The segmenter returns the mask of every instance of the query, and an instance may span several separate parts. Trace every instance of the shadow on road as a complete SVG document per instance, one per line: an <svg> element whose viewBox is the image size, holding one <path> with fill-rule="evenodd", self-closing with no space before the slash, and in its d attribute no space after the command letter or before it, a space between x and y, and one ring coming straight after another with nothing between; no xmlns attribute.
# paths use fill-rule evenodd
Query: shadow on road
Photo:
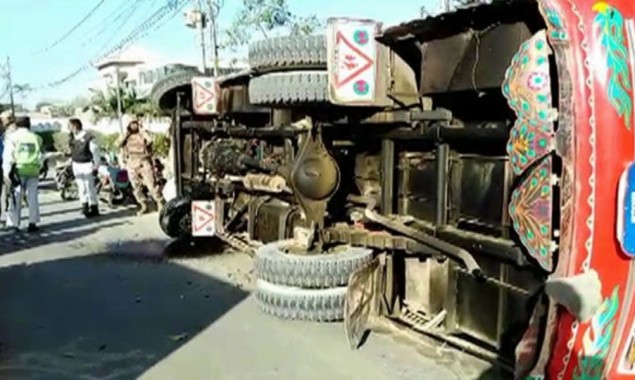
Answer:
<svg viewBox="0 0 635 380"><path fill-rule="evenodd" d="M157 247L145 247L148 252L138 251L137 263L112 259L114 255L135 256L134 251L127 252L126 243L120 252L116 245L103 254L0 269L0 378L21 379L134 379L181 346L245 298L247 294L218 280L165 261L142 259L155 256Z"/></svg>
<svg viewBox="0 0 635 380"><path fill-rule="evenodd" d="M33 233L5 231L0 231L0 255L8 254L28 249L39 247L50 244L69 241L89 235L101 230L125 224L127 222L120 219L134 214L134 210L126 209L121 210L102 215L95 219L87 219L79 215L74 219L42 224L40 231Z"/></svg>

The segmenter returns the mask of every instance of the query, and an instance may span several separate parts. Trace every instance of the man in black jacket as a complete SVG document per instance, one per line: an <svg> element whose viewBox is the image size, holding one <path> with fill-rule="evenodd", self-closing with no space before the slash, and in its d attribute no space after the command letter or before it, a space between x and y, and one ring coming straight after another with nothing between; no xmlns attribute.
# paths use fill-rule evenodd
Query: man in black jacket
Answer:
<svg viewBox="0 0 635 380"><path fill-rule="evenodd" d="M95 174L98 168L100 160L100 153L99 148L93 137L84 131L81 121L75 118L69 119L69 128L72 134L72 137L70 142L72 166L77 186L83 214L88 218L94 217L99 215L98 200L95 184Z"/></svg>

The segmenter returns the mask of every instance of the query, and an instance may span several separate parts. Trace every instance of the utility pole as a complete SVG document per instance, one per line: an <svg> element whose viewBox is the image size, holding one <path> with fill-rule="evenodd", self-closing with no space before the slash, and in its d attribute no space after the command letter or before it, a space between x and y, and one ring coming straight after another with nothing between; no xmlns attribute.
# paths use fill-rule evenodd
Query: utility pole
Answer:
<svg viewBox="0 0 635 380"><path fill-rule="evenodd" d="M206 19L205 14L203 10L202 0L198 0L198 21L197 26L199 34L201 41L201 46L202 68L202 72L204 75L207 74L206 49L205 42L206 41L205 36L205 29Z"/></svg>
<svg viewBox="0 0 635 380"><path fill-rule="evenodd" d="M444 8L445 12L450 12L452 7L452 1L450 0L444 0Z"/></svg>
<svg viewBox="0 0 635 380"><path fill-rule="evenodd" d="M218 77L219 65L218 48L217 31L217 19L220 9L223 5L223 0L207 0L209 14L210 26L210 30L212 46L213 56L213 74L215 78Z"/></svg>
<svg viewBox="0 0 635 380"><path fill-rule="evenodd" d="M11 57L7 56L6 61L7 79L10 98L10 102L11 112L14 117L15 117L15 110L14 95L14 91L12 81L10 58Z"/></svg>
<svg viewBox="0 0 635 380"><path fill-rule="evenodd" d="M122 121L122 110L121 89L120 70L118 64L115 71L116 73L116 84L117 106L117 112L118 122L120 130L121 133L124 134L124 129Z"/></svg>
<svg viewBox="0 0 635 380"><path fill-rule="evenodd" d="M205 34L205 21L206 23L205 15L202 10L202 0L198 0L198 9L192 10L185 13L186 21L185 25L190 28L197 30L201 41L201 45L202 65L200 70L204 75L207 72Z"/></svg>

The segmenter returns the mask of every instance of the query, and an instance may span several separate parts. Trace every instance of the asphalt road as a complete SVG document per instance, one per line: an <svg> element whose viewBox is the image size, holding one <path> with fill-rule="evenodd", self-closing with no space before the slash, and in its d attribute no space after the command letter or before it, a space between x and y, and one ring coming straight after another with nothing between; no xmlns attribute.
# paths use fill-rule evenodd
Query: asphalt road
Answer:
<svg viewBox="0 0 635 380"><path fill-rule="evenodd" d="M359 351L349 350L341 324L290 323L261 314L250 294L253 284L251 261L247 255L234 252L197 252L173 250L169 259L163 253L169 245L157 226L156 213L137 218L131 209L108 210L97 220L88 221L79 216L78 204L61 202L55 192L45 191L41 194L42 231L34 235L0 232L0 379L37 379L56 380L83 379L232 380L251 379L302 380L476 379L495 378L480 374L489 366L466 365L467 356L447 349L436 352L433 359L390 337L374 334Z"/></svg>

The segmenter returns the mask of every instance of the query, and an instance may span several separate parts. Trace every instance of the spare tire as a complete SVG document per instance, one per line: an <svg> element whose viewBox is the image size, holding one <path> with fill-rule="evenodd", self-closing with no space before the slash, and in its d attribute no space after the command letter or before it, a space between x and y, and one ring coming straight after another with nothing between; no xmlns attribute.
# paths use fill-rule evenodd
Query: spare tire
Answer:
<svg viewBox="0 0 635 380"><path fill-rule="evenodd" d="M272 73L252 78L249 84L249 99L251 104L258 105L268 105L272 106L281 105L297 105L323 103L328 103L328 73L325 71L291 71L289 72Z"/></svg>
<svg viewBox="0 0 635 380"><path fill-rule="evenodd" d="M327 288L347 285L350 275L360 267L370 262L373 258L372 250L366 248L345 246L338 250L334 250L332 253L299 255L285 252L291 241L286 240L270 243L262 246L257 249L255 257L255 266L257 278L279 285L292 286L308 288Z"/></svg>
<svg viewBox="0 0 635 380"><path fill-rule="evenodd" d="M254 69L289 68L296 68L300 67L309 68L325 68L327 63L327 58L326 37L323 35L313 35L311 36L294 36L278 37L270 39L257 41L249 45L249 50L248 54L249 66Z"/></svg>
<svg viewBox="0 0 635 380"><path fill-rule="evenodd" d="M339 321L343 319L345 297L347 291L347 287L341 287L325 289L306 289L276 285L262 280L258 280L256 288L256 299L260 308L264 313L285 319L321 322L326 322Z"/></svg>
<svg viewBox="0 0 635 380"><path fill-rule="evenodd" d="M153 85L149 97L152 103L165 114L169 114L172 110L176 108L177 98L177 93L182 91L185 95L183 101L183 105L191 98L192 94L191 82L193 78L203 75L193 69L189 69L184 71L179 71L162 78Z"/></svg>

